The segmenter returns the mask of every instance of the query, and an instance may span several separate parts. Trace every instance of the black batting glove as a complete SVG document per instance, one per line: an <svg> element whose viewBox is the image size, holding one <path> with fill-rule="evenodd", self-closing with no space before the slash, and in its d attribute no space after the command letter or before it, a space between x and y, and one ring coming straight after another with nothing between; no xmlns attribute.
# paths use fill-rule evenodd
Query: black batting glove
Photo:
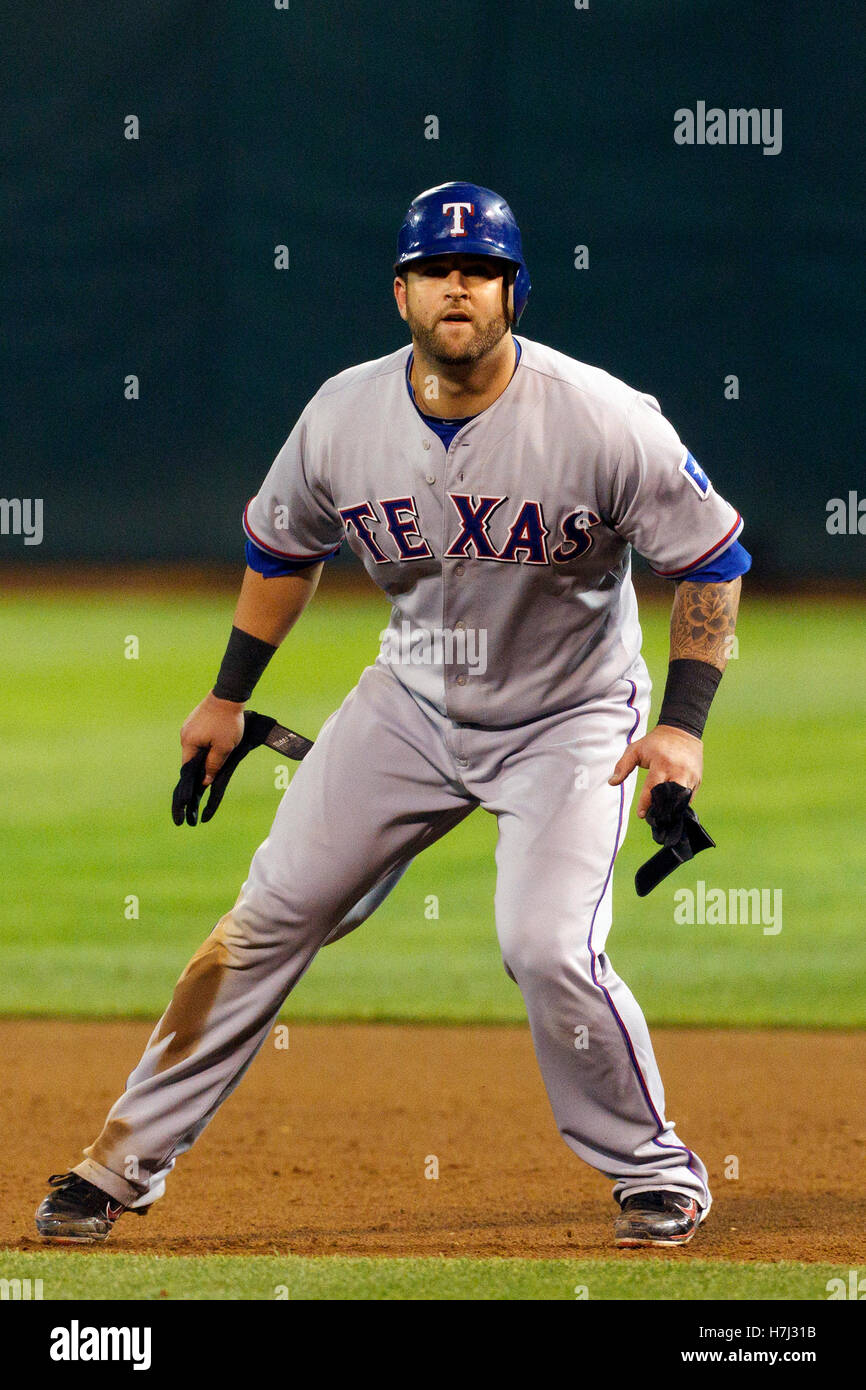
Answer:
<svg viewBox="0 0 866 1390"><path fill-rule="evenodd" d="M692 794L691 790L675 782L662 782L653 787L651 793L651 804L645 815L646 823L650 826L654 842L669 849L683 840L685 832L685 814L690 802Z"/></svg>
<svg viewBox="0 0 866 1390"><path fill-rule="evenodd" d="M217 811L233 772L250 751L264 743L277 721L253 711L245 711L244 716L244 733L241 740L222 765L210 785L210 794L201 815L202 824L208 822ZM185 822L193 827L198 823L200 802L204 792L205 765L209 749L202 748L182 766L179 779L172 796L172 819L178 827Z"/></svg>
<svg viewBox="0 0 866 1390"><path fill-rule="evenodd" d="M690 789L673 782L665 782L652 787L650 804L645 819L650 826L655 843L663 847L636 871L635 886L637 894L643 898L681 864L686 863L702 850L713 847L715 843L701 824L690 804L692 793Z"/></svg>

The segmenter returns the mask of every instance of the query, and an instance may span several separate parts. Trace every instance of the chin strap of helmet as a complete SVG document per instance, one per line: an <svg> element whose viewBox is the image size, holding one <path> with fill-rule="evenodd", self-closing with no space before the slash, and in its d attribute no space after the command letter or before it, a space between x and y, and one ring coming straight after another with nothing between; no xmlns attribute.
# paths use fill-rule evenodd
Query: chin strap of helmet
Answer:
<svg viewBox="0 0 866 1390"><path fill-rule="evenodd" d="M512 331L517 325L514 309L514 287L518 271L516 264L507 263L503 275L503 309L506 322Z"/></svg>

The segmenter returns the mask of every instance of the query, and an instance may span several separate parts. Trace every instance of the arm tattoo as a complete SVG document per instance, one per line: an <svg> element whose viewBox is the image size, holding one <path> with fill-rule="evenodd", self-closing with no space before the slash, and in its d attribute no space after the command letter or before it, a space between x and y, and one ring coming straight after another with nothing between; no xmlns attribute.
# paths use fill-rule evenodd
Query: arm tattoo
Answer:
<svg viewBox="0 0 866 1390"><path fill-rule="evenodd" d="M729 582L704 583L684 581L677 584L671 619L670 660L684 659L703 661L724 671L730 650L730 639L734 635L742 580L738 578Z"/></svg>

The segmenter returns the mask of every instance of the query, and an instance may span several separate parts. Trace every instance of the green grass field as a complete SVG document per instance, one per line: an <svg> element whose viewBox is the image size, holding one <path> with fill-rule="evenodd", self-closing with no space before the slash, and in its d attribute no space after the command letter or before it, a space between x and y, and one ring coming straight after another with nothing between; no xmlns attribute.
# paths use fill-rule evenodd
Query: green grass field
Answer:
<svg viewBox="0 0 866 1390"><path fill-rule="evenodd" d="M258 751L243 764L215 821L192 830L173 827L168 809L179 762L178 726L212 681L230 619L231 597L163 599L124 593L120 578L116 594L54 600L7 596L0 607L7 675L3 685L5 750L0 869L7 892L0 933L5 968L0 977L0 1013L156 1017L189 955L232 901L277 804L276 755ZM648 831L635 817L620 859L610 954L656 1024L860 1026L866 1023L866 942L859 903L866 871L866 798L844 788L844 770L862 763L865 660L860 615L854 606L745 599L738 652L722 684L706 738L706 779L697 806L719 846L641 902L633 892L632 872L653 847ZM493 917L495 821L481 810L415 862L390 900L357 934L323 952L286 1009L296 1019L521 1020L521 998L500 967ZM262 681L253 703L312 736L374 656L388 608L376 599L348 600L324 588ZM782 890L782 931L767 935L761 925L679 925L674 919L674 891L701 878L710 887ZM659 691L666 666L667 614L660 606L644 607L645 651ZM137 636L139 659L124 659L125 641ZM424 915L431 893L439 897L438 921ZM138 919L125 916L132 894L138 901Z"/></svg>
<svg viewBox="0 0 866 1390"><path fill-rule="evenodd" d="M677 1257L656 1259L553 1260L414 1258L375 1258L264 1256L161 1257L128 1254L69 1252L34 1254L0 1251L2 1279L41 1280L43 1300L156 1300L160 1299L231 1300L542 1300L546 1301L621 1300L827 1300L830 1278L849 1279L848 1267L788 1262L742 1264Z"/></svg>
<svg viewBox="0 0 866 1390"><path fill-rule="evenodd" d="M5 782L0 814L0 871L6 890L1 929L0 1013L22 1015L156 1018L188 957L235 897L255 847L266 835L278 797L275 754L258 752L240 768L216 821L193 831L173 827L168 810L179 761L178 725L211 683L230 621L231 596L159 598L124 592L121 575L115 593L50 599L8 595L0 603L7 677L2 686ZM739 651L723 682L706 739L706 782L697 805L719 846L643 902L633 892L633 871L653 848L647 828L634 819L619 865L611 954L655 1024L862 1026L866 1021L866 944L859 905L866 871L865 798L844 783L862 764L864 661L860 614L852 605L754 601L747 595L739 630ZM150 1257L108 1252L0 1252L2 1278L42 1278L45 1299L575 1299L774 1299L826 1299L828 1278L848 1273L825 1265L734 1263L693 1259L571 1261ZM522 1000L501 969L492 914L494 821L480 811L414 864L393 896L360 932L322 954L290 1000L287 1014L299 1019L522 1020ZM263 680L254 705L312 736L373 658L388 609L374 598L349 600L325 588ZM674 920L674 891L701 878L711 887L782 890L782 931L766 935L761 925L683 925ZM666 667L667 612L649 604L644 607L645 654L660 687ZM430 894L439 897L439 919L424 915ZM138 659L124 658L129 637L138 638Z"/></svg>

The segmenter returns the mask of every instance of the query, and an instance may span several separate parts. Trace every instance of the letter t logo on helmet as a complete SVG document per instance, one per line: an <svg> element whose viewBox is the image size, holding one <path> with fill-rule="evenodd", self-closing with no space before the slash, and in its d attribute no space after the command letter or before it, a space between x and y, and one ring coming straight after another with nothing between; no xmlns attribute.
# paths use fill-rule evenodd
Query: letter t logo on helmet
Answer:
<svg viewBox="0 0 866 1390"><path fill-rule="evenodd" d="M413 262L439 255L455 254L454 238L460 237L460 253L484 255L506 261L512 269L513 283L509 288L512 326L516 326L525 307L531 287L530 277L523 257L520 232L512 211L505 200L492 190L466 182L449 182L424 191L411 203L399 232L394 270L398 274Z"/></svg>
<svg viewBox="0 0 866 1390"><path fill-rule="evenodd" d="M466 231L462 214L466 209L470 214L474 214L474 204L465 202L449 202L442 205L443 214L453 211L453 219L451 231L452 236L466 236Z"/></svg>

